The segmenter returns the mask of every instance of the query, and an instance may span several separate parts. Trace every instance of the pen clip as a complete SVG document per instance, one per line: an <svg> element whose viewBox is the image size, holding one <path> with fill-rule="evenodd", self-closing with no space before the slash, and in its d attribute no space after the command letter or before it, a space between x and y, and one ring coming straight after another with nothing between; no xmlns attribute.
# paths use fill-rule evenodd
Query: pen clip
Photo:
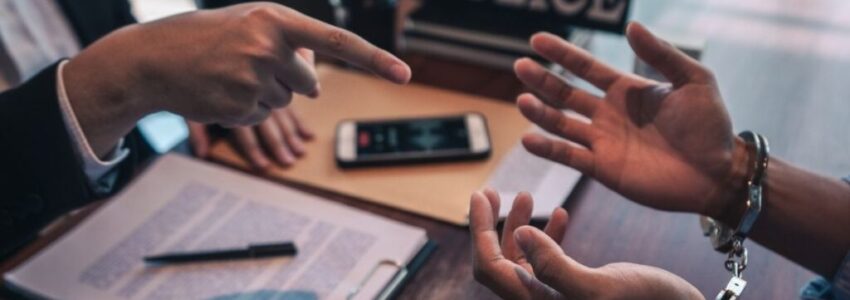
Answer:
<svg viewBox="0 0 850 300"><path fill-rule="evenodd" d="M408 274L408 269L398 262L390 260L382 260L370 270L370 271L349 293L346 298L349 300L354 299L357 295L366 285L378 270L383 266L390 266L397 269L396 273L387 285L375 299L383 300L388 299L404 280Z"/></svg>

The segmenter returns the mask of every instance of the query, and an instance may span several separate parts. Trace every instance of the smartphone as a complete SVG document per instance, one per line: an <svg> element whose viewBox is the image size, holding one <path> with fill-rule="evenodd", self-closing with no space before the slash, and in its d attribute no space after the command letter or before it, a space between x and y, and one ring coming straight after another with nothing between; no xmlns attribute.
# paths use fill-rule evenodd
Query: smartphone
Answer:
<svg viewBox="0 0 850 300"><path fill-rule="evenodd" d="M491 143L485 117L478 113L467 113L462 115L390 120L379 120L343 121L338 125L336 135L336 158L338 166L345 168L410 164L485 159L491 155Z"/></svg>

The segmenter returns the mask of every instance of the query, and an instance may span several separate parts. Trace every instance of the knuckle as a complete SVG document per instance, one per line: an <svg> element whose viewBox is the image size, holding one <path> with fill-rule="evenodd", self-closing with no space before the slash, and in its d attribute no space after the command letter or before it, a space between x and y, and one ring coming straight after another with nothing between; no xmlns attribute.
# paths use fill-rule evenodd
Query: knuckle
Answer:
<svg viewBox="0 0 850 300"><path fill-rule="evenodd" d="M569 101L572 97L575 90L574 88L573 88L569 85L565 83L561 83L557 93L558 99L560 99L563 103L568 104Z"/></svg>
<svg viewBox="0 0 850 300"><path fill-rule="evenodd" d="M385 57L381 51L374 51L371 56L370 59L370 63L371 67L377 69L381 67L385 60L384 56Z"/></svg>
<svg viewBox="0 0 850 300"><path fill-rule="evenodd" d="M650 61L649 63L662 64L668 65L672 62L675 57L669 52L660 52L662 53L657 53L649 58L655 62Z"/></svg>
<svg viewBox="0 0 850 300"><path fill-rule="evenodd" d="M575 65L576 75L580 77L584 77L588 75L592 67L593 67L594 61L590 59L584 58L579 58L575 63Z"/></svg>
<svg viewBox="0 0 850 300"><path fill-rule="evenodd" d="M558 118L556 128L559 132L564 133L566 133L571 132L570 123L566 116L563 116Z"/></svg>
<svg viewBox="0 0 850 300"><path fill-rule="evenodd" d="M257 62L263 65L273 62L278 61L279 57L275 53L275 42L270 38L258 35L251 39L241 52L244 55L253 62Z"/></svg>
<svg viewBox="0 0 850 300"><path fill-rule="evenodd" d="M537 87L545 87L546 85L546 83L551 75L547 72L544 71L536 83L537 85Z"/></svg>
<svg viewBox="0 0 850 300"><path fill-rule="evenodd" d="M571 156L570 152L566 149L556 149L554 146L550 148L550 152L551 156L554 160L558 161L564 164L571 165Z"/></svg>
<svg viewBox="0 0 850 300"><path fill-rule="evenodd" d="M335 29L331 29L327 35L327 39L328 47L333 50L342 50L345 46L351 42L351 35L347 31L337 28L333 28Z"/></svg>
<svg viewBox="0 0 850 300"><path fill-rule="evenodd" d="M273 8L272 5L264 4L258 4L246 12L245 16L248 20L252 21L256 21L265 22L274 20L279 17L277 9Z"/></svg>
<svg viewBox="0 0 850 300"><path fill-rule="evenodd" d="M254 34L254 36L252 39L252 43L255 48L259 50L261 54L265 54L270 52L276 48L275 42L272 38L267 35L261 34Z"/></svg>

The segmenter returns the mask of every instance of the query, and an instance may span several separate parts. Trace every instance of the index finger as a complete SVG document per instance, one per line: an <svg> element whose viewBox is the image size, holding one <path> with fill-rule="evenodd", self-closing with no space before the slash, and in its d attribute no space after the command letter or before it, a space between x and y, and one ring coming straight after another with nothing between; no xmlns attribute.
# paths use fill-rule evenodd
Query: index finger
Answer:
<svg viewBox="0 0 850 300"><path fill-rule="evenodd" d="M533 205L533 201L531 195L526 192L521 192L516 197L504 224L501 243L503 254L506 258L515 262L524 257L524 253L519 248L513 236L514 231L521 226L529 224L532 215Z"/></svg>
<svg viewBox="0 0 850 300"><path fill-rule="evenodd" d="M616 80L620 78L623 74L592 56L589 52L570 43L555 35L548 33L538 33L531 37L531 45L533 49L543 57L562 66L577 76L583 79L604 91L608 89Z"/></svg>
<svg viewBox="0 0 850 300"><path fill-rule="evenodd" d="M403 84L409 82L411 75L411 71L408 65L388 52L373 45L364 39L346 30L322 22L304 15L298 12L281 6L283 10L283 30L285 34L285 40L295 47L303 47L311 49L317 52L332 56L372 72L396 83Z"/></svg>

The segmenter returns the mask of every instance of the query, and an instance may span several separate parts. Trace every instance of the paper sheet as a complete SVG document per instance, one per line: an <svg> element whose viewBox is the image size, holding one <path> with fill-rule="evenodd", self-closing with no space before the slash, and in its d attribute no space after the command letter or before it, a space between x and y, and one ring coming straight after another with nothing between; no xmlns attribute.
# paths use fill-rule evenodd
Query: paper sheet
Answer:
<svg viewBox="0 0 850 300"><path fill-rule="evenodd" d="M176 155L164 156L139 180L73 231L6 276L7 282L20 289L48 298L77 299L343 299L366 278L370 272L386 260L407 264L427 241L424 230L411 227L339 205L323 201L315 197ZM143 264L142 257L162 252L232 248L294 239L300 253L293 258L279 258L157 266ZM372 299L393 278L396 269L379 267L356 299Z"/></svg>
<svg viewBox="0 0 850 300"><path fill-rule="evenodd" d="M534 206L532 213L532 219L545 219L549 217L554 209L561 206L572 191L583 175L578 171L533 155L529 152L519 143L513 147L510 151L502 160L487 182L487 186L493 188L498 191L501 199L500 212L500 217L505 218L512 207L515 196L521 192L530 192L534 200ZM537 128L535 132L542 132Z"/></svg>

